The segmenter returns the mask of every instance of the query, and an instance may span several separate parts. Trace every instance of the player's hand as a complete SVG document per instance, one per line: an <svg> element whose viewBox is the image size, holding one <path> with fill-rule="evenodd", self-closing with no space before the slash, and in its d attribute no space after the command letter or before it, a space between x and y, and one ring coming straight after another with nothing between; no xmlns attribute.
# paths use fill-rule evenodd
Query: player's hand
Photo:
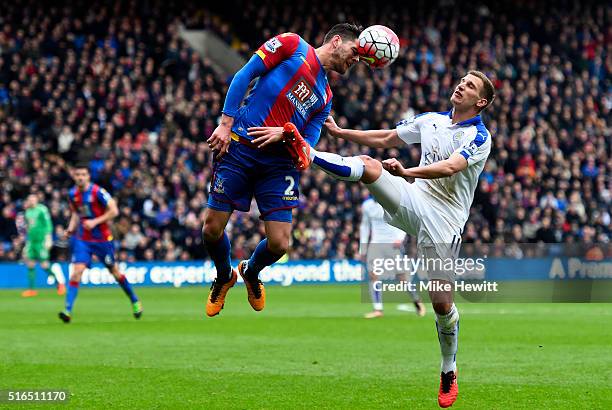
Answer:
<svg viewBox="0 0 612 410"><path fill-rule="evenodd" d="M94 229L97 225L97 222L93 219L88 219L83 221L83 226L86 230L90 230Z"/></svg>
<svg viewBox="0 0 612 410"><path fill-rule="evenodd" d="M208 138L207 142L209 146L213 151L217 151L216 159L220 158L229 151L229 147L231 140L230 136L231 128L226 125L222 123L214 130L210 138Z"/></svg>
<svg viewBox="0 0 612 410"><path fill-rule="evenodd" d="M69 240L71 236L72 236L74 232L71 230L67 228L63 231L62 236L64 240Z"/></svg>
<svg viewBox="0 0 612 410"><path fill-rule="evenodd" d="M51 235L47 235L45 238L44 247L48 250L52 248L53 244L52 236Z"/></svg>
<svg viewBox="0 0 612 410"><path fill-rule="evenodd" d="M406 177L405 173L405 169L398 160L394 158L390 158L382 161L383 168L393 175L402 177L412 183L414 180L414 178Z"/></svg>
<svg viewBox="0 0 612 410"><path fill-rule="evenodd" d="M283 127L250 127L247 131L247 135L253 137L252 143L258 147L258 148L262 148L268 145L282 140Z"/></svg>
<svg viewBox="0 0 612 410"><path fill-rule="evenodd" d="M327 129L329 134L335 137L339 136L342 129L338 126L333 117L330 114L325 121L324 125L325 125Z"/></svg>

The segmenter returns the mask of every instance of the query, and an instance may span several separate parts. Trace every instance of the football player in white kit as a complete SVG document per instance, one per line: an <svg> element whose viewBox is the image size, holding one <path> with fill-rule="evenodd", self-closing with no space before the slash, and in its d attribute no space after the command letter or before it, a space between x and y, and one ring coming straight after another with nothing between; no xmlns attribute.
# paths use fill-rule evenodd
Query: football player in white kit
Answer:
<svg viewBox="0 0 612 410"><path fill-rule="evenodd" d="M360 252L365 258L365 267L368 281L368 289L374 310L363 315L367 319L379 318L384 315L383 310L384 309L381 286L382 281L386 279L397 279L403 282L409 281L405 273L401 269L393 270L391 278L381 275L377 275L373 265L376 259L392 259L403 254L404 242L406 238L405 232L387 223L384 219L384 208L371 197L362 203L362 216L360 226ZM425 306L420 299L418 292L407 288L407 292L414 303L416 314L421 317L425 315ZM411 275L410 282L415 278Z"/></svg>
<svg viewBox="0 0 612 410"><path fill-rule="evenodd" d="M425 260L444 260L457 254L461 240L461 234L468 217L478 179L491 149L491 136L478 114L492 103L495 96L493 83L481 71L471 71L462 78L450 97L451 111L423 113L411 120L399 122L393 130L360 130L340 129L330 116L326 124L331 135L371 147L389 148L407 144L421 143L420 166L406 169L394 158L380 162L367 156L343 157L336 154L316 151L310 147L289 123L285 124L282 138L296 163L306 157L310 159L309 164L313 164L338 179L363 182L377 201L384 207L386 221L415 237ZM436 315L436 324L442 357L440 387L437 399L440 407L449 407L455 402L458 393L456 361L459 314L453 302L452 284L455 272L434 268L427 271L431 286L439 290L429 292Z"/></svg>

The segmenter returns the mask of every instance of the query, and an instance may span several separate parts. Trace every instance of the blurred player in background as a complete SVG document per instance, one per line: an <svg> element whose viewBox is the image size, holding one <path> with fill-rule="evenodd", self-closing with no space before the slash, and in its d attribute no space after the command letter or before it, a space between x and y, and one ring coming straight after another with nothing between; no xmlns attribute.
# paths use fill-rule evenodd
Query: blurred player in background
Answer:
<svg viewBox="0 0 612 410"><path fill-rule="evenodd" d="M52 236L53 230L53 226L50 214L48 209L44 204L40 203L36 194L29 194L24 202L25 214L25 222L27 231L26 236L26 244L24 248L24 258L28 271L28 289L22 293L22 297L30 297L38 295L36 289L34 291L36 275L36 261L48 276L54 276L56 281L58 294L62 296L65 292L65 280L63 275L59 273L56 276L52 271L49 261L49 252L53 243Z"/></svg>
<svg viewBox="0 0 612 410"><path fill-rule="evenodd" d="M295 157L303 157L337 179L363 182L374 197L384 208L386 221L416 237L424 261L439 261L456 258L460 247L462 230L468 218L478 180L491 149L491 137L480 116L480 112L491 104L495 96L494 86L484 73L477 71L471 71L462 78L450 97L453 110L446 112L433 112L421 114L412 119L399 122L394 130L352 130L339 128L331 117L325 122L332 135L364 145L377 148L390 148L405 144L421 143L421 159L420 166L406 169L394 158L380 162L367 156L343 157L334 153L319 152L310 147L290 123L285 125L284 138ZM441 378L438 400L440 407L449 407L455 402L458 394L456 360L459 325L459 313L453 301L452 285L455 279L454 272L440 268L427 270L430 282L441 287L430 293L436 316L436 326L442 355ZM446 284L451 290L443 289Z"/></svg>
<svg viewBox="0 0 612 410"><path fill-rule="evenodd" d="M73 242L73 253L72 260L73 268L69 283L64 310L58 314L60 319L66 323L70 323L73 306L78 293L81 277L85 269L91 266L92 256L94 255L102 262L117 281L132 303L133 316L140 319L143 311L142 304L137 297L126 277L120 272L115 259L115 252L112 233L108 222L119 214L116 202L104 188L90 182L90 174L87 165L78 165L70 172L76 186L69 191L69 202L72 213L66 233L70 237L76 230L76 237Z"/></svg>
<svg viewBox="0 0 612 410"><path fill-rule="evenodd" d="M313 147L320 137L320 130L331 109L332 93L327 80L327 72L333 71L343 74L359 59L357 52L357 40L362 27L345 23L335 25L325 36L323 45L315 49L297 34L285 33L272 38L260 47L244 67L236 73L229 87L220 124L207 141L216 154L210 186L210 192L203 231L205 245L217 271L217 276L211 287L206 308L207 316L216 316L223 307L226 294L235 283L239 272L245 281L249 303L255 311L263 310L265 303L265 289L258 277L260 271L280 259L287 251L291 237L292 221L292 208L298 207L299 189L299 174L282 142L282 125L291 120ZM266 238L260 242L249 260L240 261L237 273L230 265L230 244L225 228L233 210L248 211L254 195L265 226ZM259 78L242 106L242 101L250 83L254 78ZM271 131L265 127L277 127Z"/></svg>
<svg viewBox="0 0 612 410"><path fill-rule="evenodd" d="M366 262L364 266L367 270L369 292L373 307L373 311L364 315L366 319L378 318L383 316L383 308L382 292L375 282L390 278L376 275L372 266L375 258L392 259L402 254L406 236L405 232L385 222L384 217L384 208L371 197L362 204L362 219L360 225L360 253L365 256ZM417 315L425 316L425 307L416 291L408 291L415 306ZM405 273L395 275L399 281L407 281Z"/></svg>

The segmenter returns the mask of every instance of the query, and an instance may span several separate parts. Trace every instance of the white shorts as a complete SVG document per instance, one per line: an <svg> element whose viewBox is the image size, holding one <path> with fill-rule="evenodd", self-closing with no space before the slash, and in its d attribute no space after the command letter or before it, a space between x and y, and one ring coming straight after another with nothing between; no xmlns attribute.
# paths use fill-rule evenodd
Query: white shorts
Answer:
<svg viewBox="0 0 612 410"><path fill-rule="evenodd" d="M420 190L416 185L408 183L404 178L391 175L386 170L375 183L367 185L375 198L385 208L385 221L411 235L416 237L420 253L427 258L457 258L461 242L461 227L449 221L449 217L443 214L428 197L426 193ZM454 272L450 273L442 269L428 269L429 278L440 279L454 281Z"/></svg>

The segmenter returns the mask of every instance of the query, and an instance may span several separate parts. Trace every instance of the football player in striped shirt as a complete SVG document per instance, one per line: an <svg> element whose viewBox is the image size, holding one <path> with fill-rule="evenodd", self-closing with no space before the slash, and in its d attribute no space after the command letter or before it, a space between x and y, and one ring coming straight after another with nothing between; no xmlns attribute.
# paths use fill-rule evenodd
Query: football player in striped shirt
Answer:
<svg viewBox="0 0 612 410"><path fill-rule="evenodd" d="M263 285L258 277L260 271L280 259L286 252L290 241L292 226L292 208L298 207L300 166L295 166L282 141L282 126L290 121L313 147L319 139L321 128L331 109L332 93L328 83L327 74L332 71L342 74L359 61L356 42L362 28L352 24L342 23L331 28L320 47L315 48L295 33L280 34L266 41L254 54L244 67L236 73L229 87L220 124L207 141L215 153L208 204L203 232L205 245L217 271L217 276L211 287L206 307L207 316L216 316L223 307L226 294L235 283L239 274L243 277L247 289L248 301L255 311L264 309L265 293ZM254 195L265 227L266 238L261 241L250 258L239 263L237 271L230 265L230 242L224 228L234 210L248 211ZM248 96L243 100L250 82L258 78Z"/></svg>
<svg viewBox="0 0 612 410"><path fill-rule="evenodd" d="M85 269L91 266L92 256L96 255L99 261L103 263L119 284L130 300L134 317L139 319L143 311L141 303L127 279L120 271L115 260L115 252L112 233L110 227L109 222L119 214L116 202L105 189L96 184L91 183L88 166L79 164L72 169L71 175L75 182L75 186L69 191L69 201L72 214L66 233L69 236L76 233L73 243L73 254L72 259L73 269L70 278L65 303L65 309L59 313L59 318L67 324L71 321L73 306L78 293L81 277Z"/></svg>

